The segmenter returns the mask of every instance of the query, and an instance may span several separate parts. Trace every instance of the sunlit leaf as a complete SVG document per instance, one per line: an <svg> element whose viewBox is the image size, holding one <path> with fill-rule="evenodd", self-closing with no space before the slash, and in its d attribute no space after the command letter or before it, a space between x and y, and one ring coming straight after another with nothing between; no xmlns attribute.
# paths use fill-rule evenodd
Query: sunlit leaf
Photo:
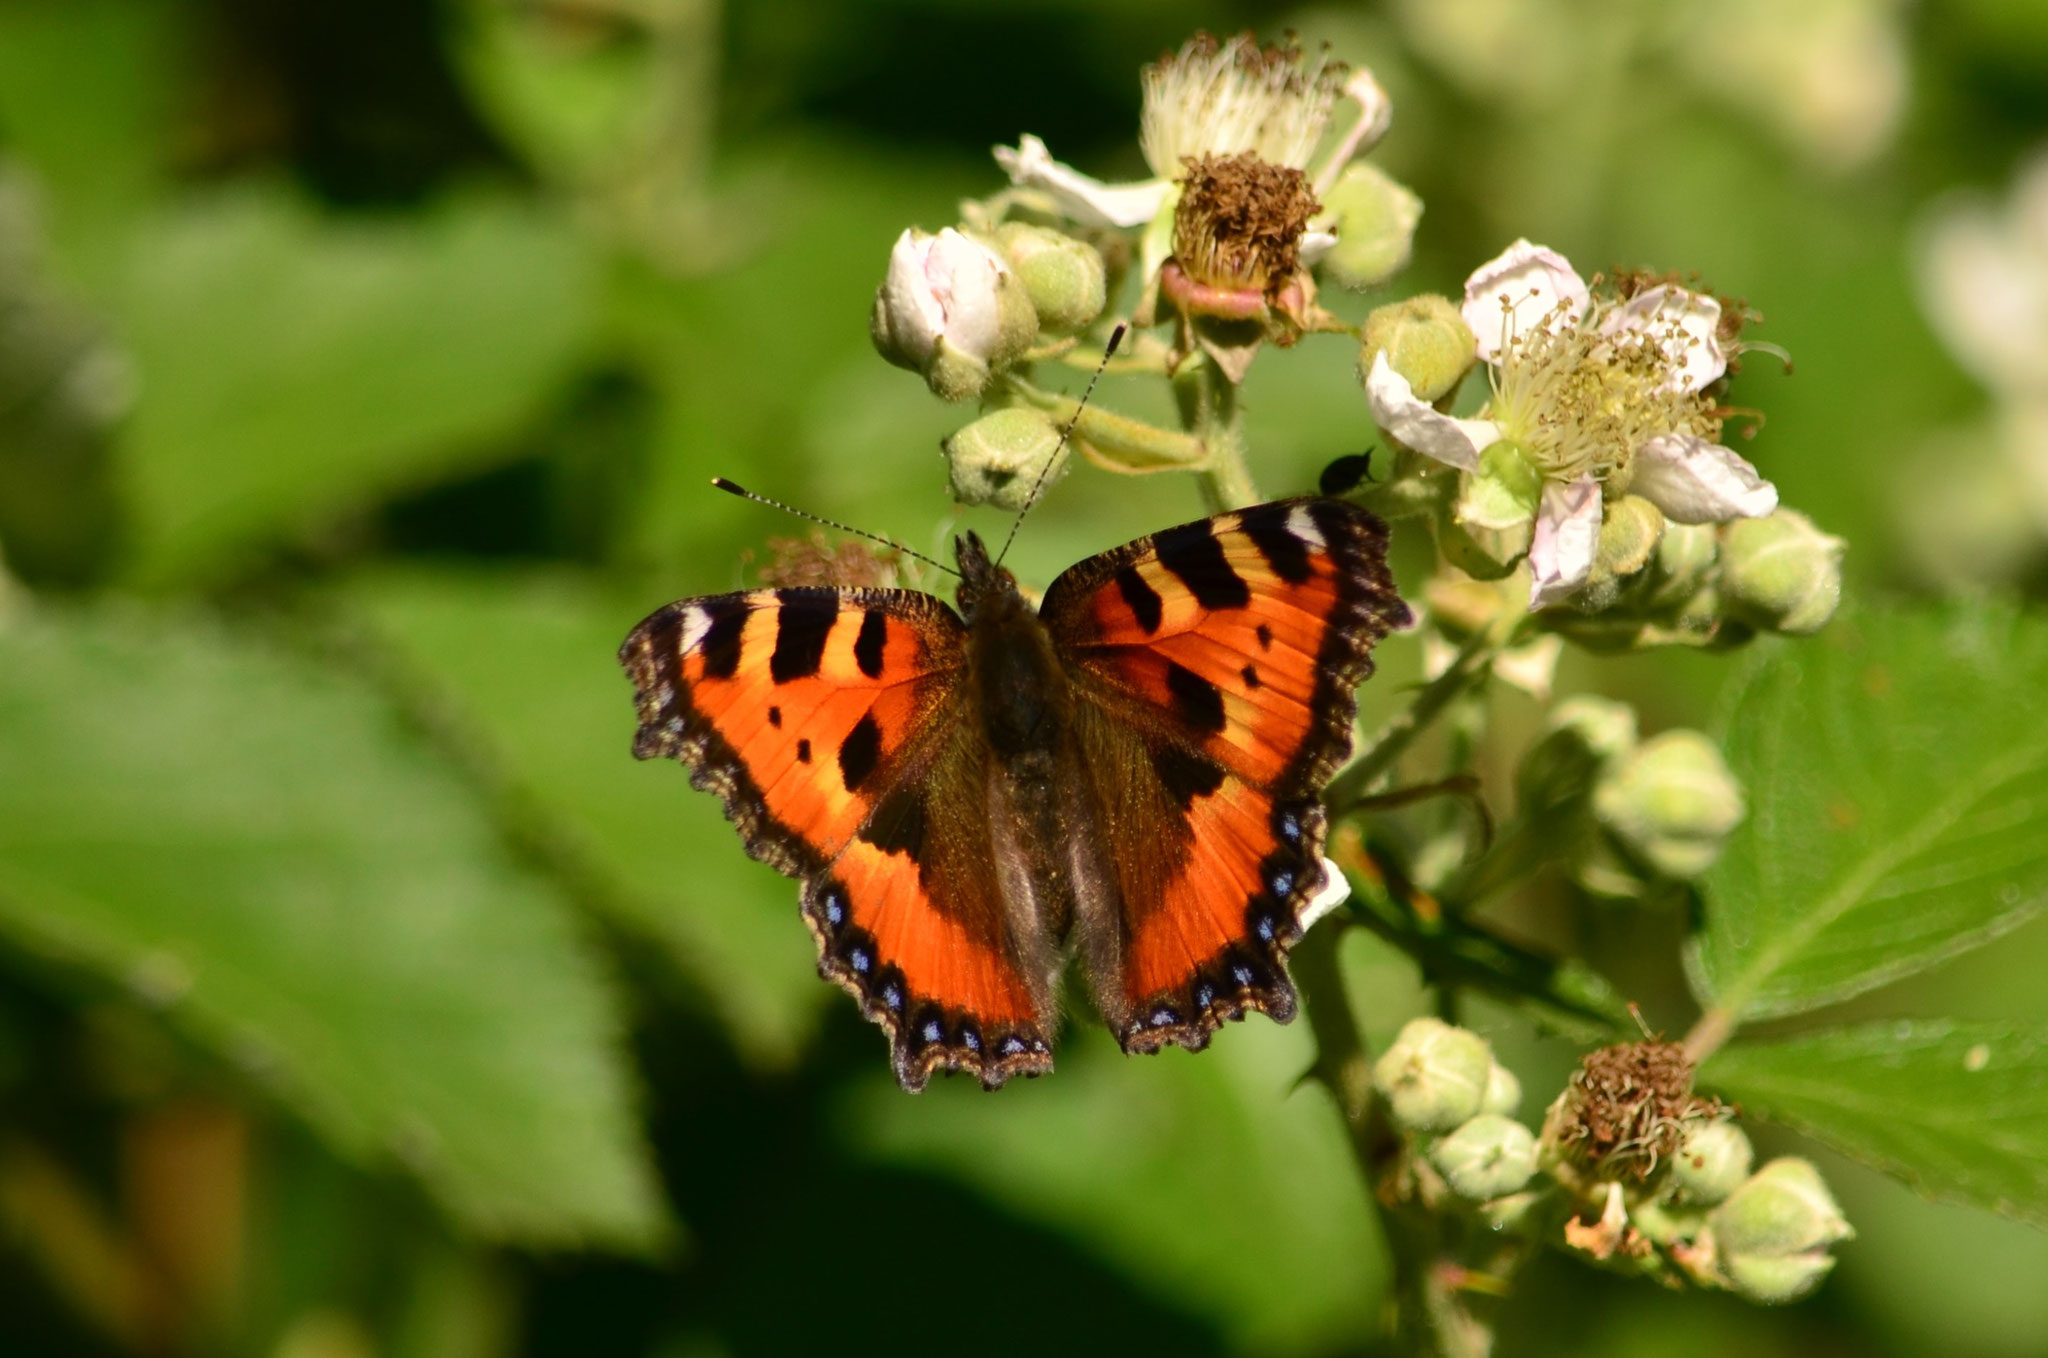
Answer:
<svg viewBox="0 0 2048 1358"><path fill-rule="evenodd" d="M1731 1044L1702 1066L1701 1080L1740 1101L1744 1111L1796 1126L1848 1154L1902 1178L1929 1196L1972 1204L2048 1226L2048 1030L1995 1023L1901 1020L1812 1033L1784 1042Z"/></svg>
<svg viewBox="0 0 2048 1358"><path fill-rule="evenodd" d="M1969 606L1943 612L1867 612L1840 619L1817 638L1781 648L1736 685L1727 707L1727 755L1750 800L1749 818L1706 881L1706 919L1688 959L1701 997L1736 1018L1782 1015L1815 1008L1910 974L2011 930L2048 901L2048 627L2039 618L1992 606Z"/></svg>
<svg viewBox="0 0 2048 1358"><path fill-rule="evenodd" d="M432 756L371 691L336 671L194 624L174 628L141 615L106 613L18 621L0 638L0 927L17 945L48 952L115 978L274 1091L348 1157L412 1168L459 1222L486 1236L536 1243L649 1247L667 1234L666 1217L635 1122L616 1005L560 900L510 858L471 790Z"/></svg>

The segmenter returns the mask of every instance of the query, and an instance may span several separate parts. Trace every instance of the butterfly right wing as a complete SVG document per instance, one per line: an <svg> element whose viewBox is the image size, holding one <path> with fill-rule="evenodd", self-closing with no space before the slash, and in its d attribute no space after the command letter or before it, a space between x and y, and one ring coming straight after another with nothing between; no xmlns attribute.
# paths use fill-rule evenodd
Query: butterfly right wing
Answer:
<svg viewBox="0 0 2048 1358"><path fill-rule="evenodd" d="M1006 917L993 865L981 750L962 721L965 627L936 597L907 591L812 588L755 591L679 601L652 614L629 635L619 655L635 685L640 724L633 751L640 758L673 756L692 768L692 784L720 796L749 853L803 883L803 914L820 948L820 973L847 989L890 1035L896 1073L906 1088L920 1088L934 1069L968 1069L988 1084L1050 1068L1051 946Z"/></svg>

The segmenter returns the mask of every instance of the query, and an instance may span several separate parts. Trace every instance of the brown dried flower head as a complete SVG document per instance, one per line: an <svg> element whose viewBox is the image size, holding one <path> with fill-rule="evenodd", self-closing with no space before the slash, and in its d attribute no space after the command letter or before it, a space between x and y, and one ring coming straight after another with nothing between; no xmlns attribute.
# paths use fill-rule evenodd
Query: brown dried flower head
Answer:
<svg viewBox="0 0 2048 1358"><path fill-rule="evenodd" d="M808 538L772 538L766 543L772 558L758 570L761 583L772 588L811 587L860 587L893 588L898 585L899 554L893 550L853 541L830 542L822 530L814 530Z"/></svg>
<svg viewBox="0 0 2048 1358"><path fill-rule="evenodd" d="M1543 1140L1601 1182L1629 1177L1643 1181L1675 1152L1688 1126L1721 1113L1719 1102L1693 1094L1694 1066L1679 1044L1652 1040L1602 1048L1587 1055L1548 1114Z"/></svg>
<svg viewBox="0 0 2048 1358"><path fill-rule="evenodd" d="M1199 288L1246 296L1242 305L1259 308L1298 273L1300 239L1319 206L1306 174L1292 167L1270 163L1249 152L1226 156L1193 156L1186 161L1174 226L1174 262L1187 281Z"/></svg>

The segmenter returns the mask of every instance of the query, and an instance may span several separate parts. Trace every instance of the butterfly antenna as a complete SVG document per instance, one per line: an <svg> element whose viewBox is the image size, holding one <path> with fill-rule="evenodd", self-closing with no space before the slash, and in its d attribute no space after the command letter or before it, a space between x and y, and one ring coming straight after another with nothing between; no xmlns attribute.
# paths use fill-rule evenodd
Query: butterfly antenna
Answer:
<svg viewBox="0 0 2048 1358"><path fill-rule="evenodd" d="M717 488L739 497L845 533L851 534L889 547L896 551L934 567L957 578L960 574L956 569L891 539L808 512L755 493L724 477L713 477L712 484Z"/></svg>
<svg viewBox="0 0 2048 1358"><path fill-rule="evenodd" d="M1036 502L1049 472L1057 462L1110 359L1114 356L1129 327L1119 322L1112 331L1101 359L1086 385L1075 411L1062 430L1056 447L1041 468L1024 505L1015 518L1001 550L996 557L996 564L1001 564L1022 522Z"/></svg>

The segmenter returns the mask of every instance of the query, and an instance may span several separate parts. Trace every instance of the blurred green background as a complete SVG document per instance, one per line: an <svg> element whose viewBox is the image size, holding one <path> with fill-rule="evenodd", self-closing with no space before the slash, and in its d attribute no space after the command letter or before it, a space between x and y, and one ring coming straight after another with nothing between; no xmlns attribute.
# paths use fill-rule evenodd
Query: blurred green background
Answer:
<svg viewBox="0 0 2048 1358"><path fill-rule="evenodd" d="M2048 9L2036 1L1426 0L1302 9L1198 0L0 0L0 683L0 1355L359 1355L1177 1352L1328 1355L1369 1350L1386 1272L1379 1232L1326 1097L1302 1088L1307 1034L1254 1020L1200 1055L1127 1062L1099 1027L1072 1025L1055 1076L990 1097L951 1081L914 1100L895 1090L878 1036L816 972L790 884L744 858L715 807L674 769L630 760L631 708L611 653L631 623L669 597L734 587L783 521L708 492L712 473L927 548L954 528L935 441L964 419L872 354L865 314L894 237L1000 185L987 147L1028 132L1105 178L1136 176L1137 68L1197 29L1295 31L1379 72L1397 109L1378 161L1426 200L1415 264L1386 295L1445 289L1520 234L1580 263L1684 269L1753 304L1794 368L1753 355L1732 398L1769 416L1745 453L1823 528L1846 537L1858 592L2042 587L2040 534L2000 519L2012 550L1955 564L1981 527L1946 489L1996 484L2001 401L1936 335L1918 265L1941 202L1997 197L2048 130ZM1621 1283L1557 1257L1539 1263L1502 1311L1501 1353L2039 1354L2048 1348L2048 1239L1825 1159L1859 1236L1818 1298L1778 1312ZM1255 475L1277 495L1374 437L1345 343L1312 341L1258 363L1246 392ZM1084 468L1055 490L1018 544L1026 579L1200 510L1190 482L1117 483ZM1860 1012L2048 1019L2048 928L2040 924L1858 1006ZM1688 1022L1672 918L1612 913L1565 924L1536 906L1514 928L1589 956L1671 1030ZM1565 680L1637 701L1649 728L1707 721L1725 658L1566 659ZM1376 1039L1425 1003L1406 961L1359 937L1344 958ZM1576 1053L1483 1006L1471 1015L1544 1102ZM1395 639L1366 707L1388 711L1419 659Z"/></svg>

